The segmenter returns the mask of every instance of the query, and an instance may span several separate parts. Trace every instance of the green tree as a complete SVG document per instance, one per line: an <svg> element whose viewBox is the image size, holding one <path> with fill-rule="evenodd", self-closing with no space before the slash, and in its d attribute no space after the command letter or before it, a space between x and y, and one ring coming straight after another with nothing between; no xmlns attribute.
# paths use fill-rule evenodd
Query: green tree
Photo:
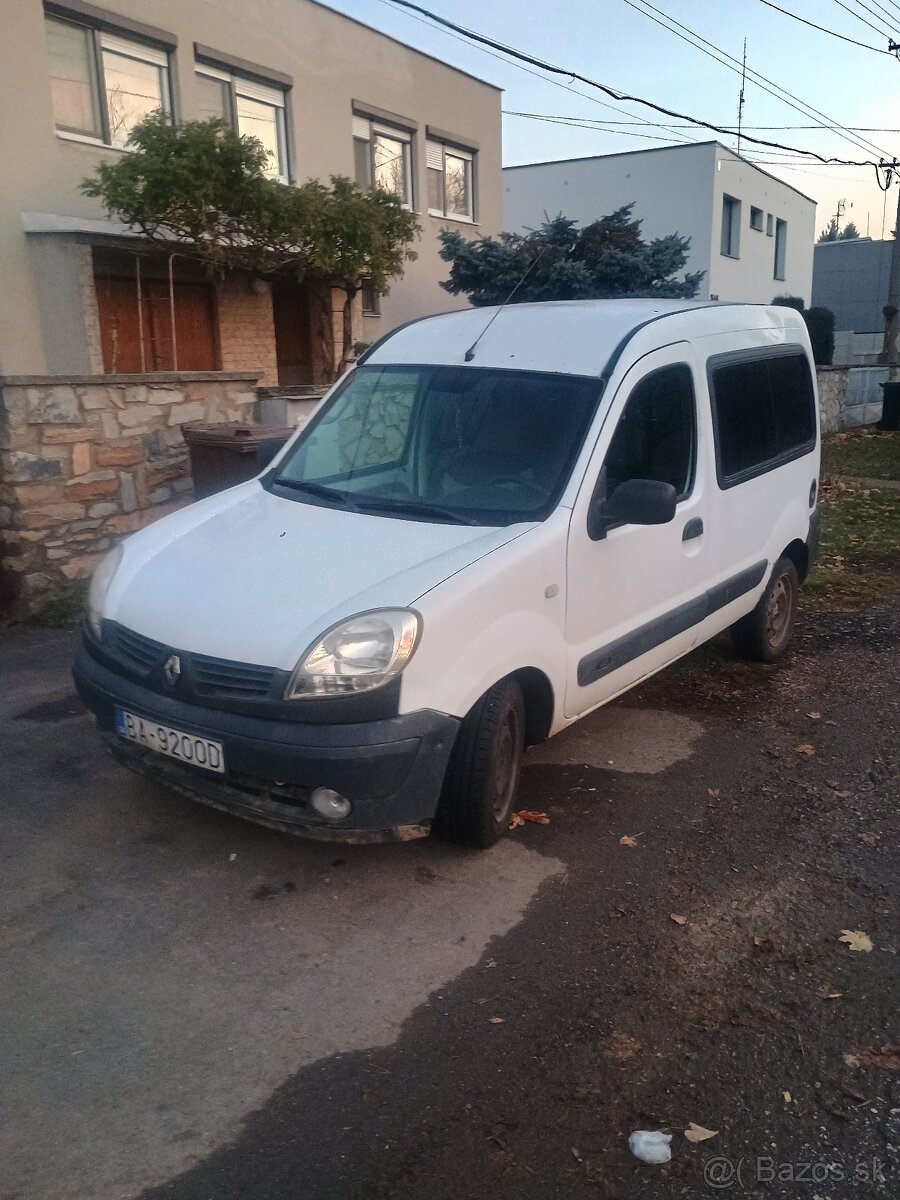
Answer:
<svg viewBox="0 0 900 1200"><path fill-rule="evenodd" d="M542 224L540 228L523 235L504 232L498 236L468 240L456 231L442 231L440 256L450 264L450 278L441 285L452 294L466 294L475 306L500 304L516 289L513 302L627 297L691 298L697 294L704 272L687 273L682 279L674 278L687 262L691 240L674 234L645 243L641 236L641 221L632 219L632 203L580 229L576 222L561 215Z"/></svg>
<svg viewBox="0 0 900 1200"><path fill-rule="evenodd" d="M344 290L344 357L352 349L351 312L353 299L362 279L368 279L376 293L385 294L390 278L402 275L406 261L416 258L411 243L420 230L413 214L404 209L397 196L376 188L365 192L349 179L333 176L329 186L313 179L294 187L267 177L267 152L259 139L239 135L220 119L173 124L162 114L153 114L135 127L128 142L131 153L102 164L80 187L86 195L100 199L109 214L141 232L154 249L198 260L218 277L237 269L264 276L289 275L300 281L316 281Z"/></svg>
<svg viewBox="0 0 900 1200"><path fill-rule="evenodd" d="M839 240L852 240L860 238L860 234L854 222L849 221L839 236Z"/></svg>
<svg viewBox="0 0 900 1200"><path fill-rule="evenodd" d="M819 243L833 242L839 239L839 225L837 215L831 217L829 223L821 233L817 239Z"/></svg>

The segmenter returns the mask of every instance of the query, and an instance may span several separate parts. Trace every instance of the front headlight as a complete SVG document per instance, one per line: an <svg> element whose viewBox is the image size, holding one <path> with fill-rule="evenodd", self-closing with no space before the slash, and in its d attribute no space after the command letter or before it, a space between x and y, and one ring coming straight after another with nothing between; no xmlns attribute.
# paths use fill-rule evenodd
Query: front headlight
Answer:
<svg viewBox="0 0 900 1200"><path fill-rule="evenodd" d="M285 696L287 700L363 692L380 686L401 672L413 655L421 632L421 618L412 610L389 610L385 609L361 614L341 622L330 629L302 656L287 686Z"/></svg>
<svg viewBox="0 0 900 1200"><path fill-rule="evenodd" d="M87 614L88 622L95 636L101 639L103 611L110 585L122 559L123 550L120 544L107 554L98 566L91 580L88 597Z"/></svg>

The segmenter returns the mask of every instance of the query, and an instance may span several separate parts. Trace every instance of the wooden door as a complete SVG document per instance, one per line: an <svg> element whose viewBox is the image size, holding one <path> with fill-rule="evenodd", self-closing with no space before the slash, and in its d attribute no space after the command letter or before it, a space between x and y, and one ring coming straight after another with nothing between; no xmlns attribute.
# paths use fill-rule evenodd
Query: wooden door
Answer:
<svg viewBox="0 0 900 1200"><path fill-rule="evenodd" d="M152 279L142 280L140 314L139 318L136 280L131 278L97 276L95 280L104 368L107 373L134 373L157 371L210 371L218 368L212 286L202 283L175 281L173 289L175 317L175 348L172 337L172 317L167 280ZM143 360L141 343L143 336Z"/></svg>
<svg viewBox="0 0 900 1200"><path fill-rule="evenodd" d="M312 348L310 303L307 292L298 285L273 288L272 296L278 378L280 386L314 383L314 368Z"/></svg>

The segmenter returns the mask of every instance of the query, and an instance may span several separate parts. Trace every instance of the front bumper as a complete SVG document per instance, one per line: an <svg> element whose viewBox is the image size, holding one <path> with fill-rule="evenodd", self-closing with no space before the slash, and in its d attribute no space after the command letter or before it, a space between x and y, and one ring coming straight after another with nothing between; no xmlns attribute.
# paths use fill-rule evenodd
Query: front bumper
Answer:
<svg viewBox="0 0 900 1200"><path fill-rule="evenodd" d="M72 671L79 696L92 712L117 760L193 799L268 826L313 837L350 841L406 840L426 834L435 815L447 765L459 725L458 719L428 709L377 721L349 724L316 724L251 717L186 703L151 691L101 665L81 647ZM224 745L225 777L183 764L118 736L115 731L115 709L120 706L148 720L219 741ZM353 810L345 820L331 823L318 815L310 806L309 795L317 787L331 788L352 801Z"/></svg>

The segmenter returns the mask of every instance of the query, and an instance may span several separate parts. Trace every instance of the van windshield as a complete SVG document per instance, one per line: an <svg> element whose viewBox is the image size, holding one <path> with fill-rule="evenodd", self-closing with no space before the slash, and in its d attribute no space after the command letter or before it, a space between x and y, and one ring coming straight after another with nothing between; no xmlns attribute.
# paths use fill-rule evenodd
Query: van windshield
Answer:
<svg viewBox="0 0 900 1200"><path fill-rule="evenodd" d="M572 468L603 387L598 379L551 374L449 366L362 366L354 370L265 482L269 489L292 499L407 519L495 526L544 519L553 510Z"/></svg>

